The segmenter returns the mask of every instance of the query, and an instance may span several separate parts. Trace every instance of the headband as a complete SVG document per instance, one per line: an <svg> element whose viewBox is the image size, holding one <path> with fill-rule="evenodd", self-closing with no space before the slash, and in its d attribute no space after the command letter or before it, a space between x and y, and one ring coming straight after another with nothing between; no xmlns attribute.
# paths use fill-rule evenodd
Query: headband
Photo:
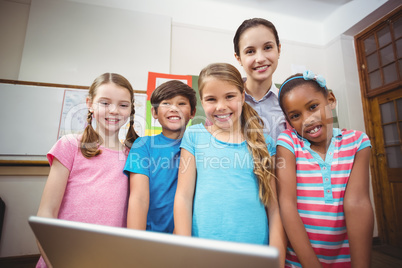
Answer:
<svg viewBox="0 0 402 268"><path fill-rule="evenodd" d="M303 72L303 76L297 76L290 78L283 83L280 88L278 94L278 100L282 89L284 85L290 81L295 79L302 78L305 80L312 80L316 81L319 85L319 86L325 88L326 90L326 82L325 78L321 75L315 75L312 71L308 70L307 70Z"/></svg>

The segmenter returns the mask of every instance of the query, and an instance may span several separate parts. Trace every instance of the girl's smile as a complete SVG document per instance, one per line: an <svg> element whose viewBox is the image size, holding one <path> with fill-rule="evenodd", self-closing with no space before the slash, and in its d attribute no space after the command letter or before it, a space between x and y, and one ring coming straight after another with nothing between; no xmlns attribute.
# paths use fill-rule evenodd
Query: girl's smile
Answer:
<svg viewBox="0 0 402 268"><path fill-rule="evenodd" d="M105 118L106 121L110 124L116 124L120 122L121 120L122 119L114 118Z"/></svg>
<svg viewBox="0 0 402 268"><path fill-rule="evenodd" d="M228 113L230 114L218 115L214 115L214 116L218 121L225 122L229 120L230 120L230 118L233 113Z"/></svg>
<svg viewBox="0 0 402 268"><path fill-rule="evenodd" d="M322 133L322 125L317 125L315 126L306 128L305 131L307 134L313 138L319 137Z"/></svg>

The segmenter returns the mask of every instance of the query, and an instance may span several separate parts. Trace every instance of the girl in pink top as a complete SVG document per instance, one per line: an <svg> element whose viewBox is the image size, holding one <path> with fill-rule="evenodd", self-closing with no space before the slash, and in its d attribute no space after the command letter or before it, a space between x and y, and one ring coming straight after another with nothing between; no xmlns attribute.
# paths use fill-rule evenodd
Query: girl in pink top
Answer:
<svg viewBox="0 0 402 268"><path fill-rule="evenodd" d="M95 79L89 90L89 94L86 101L88 109L88 124L82 135L67 135L62 137L53 147L47 155L51 169L44 190L37 215L42 217L46 217L119 227L126 227L126 220L128 193L128 178L124 175L123 170L129 149L138 136L133 128L134 122L134 92L128 80L119 74L105 73ZM130 124L124 144L120 142L118 136L120 128L126 123L130 118ZM51 267L50 263L39 244L42 256L36 267ZM92 126L93 117L96 121L96 131Z"/></svg>

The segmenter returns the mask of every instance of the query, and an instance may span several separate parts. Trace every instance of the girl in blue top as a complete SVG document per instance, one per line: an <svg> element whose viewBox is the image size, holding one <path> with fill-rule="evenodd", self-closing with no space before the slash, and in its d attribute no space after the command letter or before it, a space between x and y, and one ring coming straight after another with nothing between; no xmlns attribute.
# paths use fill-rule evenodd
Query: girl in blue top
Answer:
<svg viewBox="0 0 402 268"><path fill-rule="evenodd" d="M212 239L259 244L269 244L279 249L283 264L286 241L280 217L276 194L275 178L273 174L275 147L275 143L271 137L263 134L263 122L254 109L245 102L244 87L243 81L239 72L234 66L224 63L216 63L208 66L201 71L198 83L202 106L211 125L205 126L200 124L189 127L185 132L181 145L181 157L179 169L178 182L174 205L175 234L193 236Z"/></svg>

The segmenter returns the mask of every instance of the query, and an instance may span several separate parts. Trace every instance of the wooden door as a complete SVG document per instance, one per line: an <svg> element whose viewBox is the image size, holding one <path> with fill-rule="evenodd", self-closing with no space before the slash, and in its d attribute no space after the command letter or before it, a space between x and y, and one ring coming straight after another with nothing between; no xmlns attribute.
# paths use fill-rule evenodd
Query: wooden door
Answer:
<svg viewBox="0 0 402 268"><path fill-rule="evenodd" d="M366 129L372 143L372 155L370 164L376 214L379 232L379 237L383 243L402 248L402 8L401 6L355 37L356 49L358 60Z"/></svg>
<svg viewBox="0 0 402 268"><path fill-rule="evenodd" d="M371 139L373 148L372 153L372 162L377 168L378 177L373 180L375 196L377 200L376 204L377 208L377 218L381 217L379 226L382 230L381 237L384 242L390 245L402 248L402 150L402 88L371 99L370 102L370 111L373 127L373 135Z"/></svg>

